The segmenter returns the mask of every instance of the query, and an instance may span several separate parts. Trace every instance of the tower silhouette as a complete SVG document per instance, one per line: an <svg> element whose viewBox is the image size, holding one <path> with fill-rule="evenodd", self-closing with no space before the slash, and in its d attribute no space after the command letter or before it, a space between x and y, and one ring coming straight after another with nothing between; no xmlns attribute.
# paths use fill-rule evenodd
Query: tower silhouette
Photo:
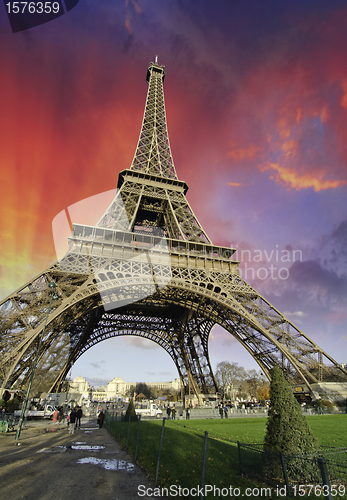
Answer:
<svg viewBox="0 0 347 500"><path fill-rule="evenodd" d="M74 223L68 251L64 257L0 303L1 334L0 343L0 378L3 388L26 385L43 330L42 345L38 360L38 383L43 390L58 391L72 366L81 355L94 345L108 338L124 335L135 335L154 341L166 350L173 360L186 391L190 387L197 394L214 392L218 390L209 359L208 340L212 326L219 324L239 341L257 362L268 378L274 366L279 365L290 382L306 384L309 390L316 381L347 380L347 371L265 299L240 276L237 261L233 259L234 249L214 245L201 226L186 198L187 184L177 178L168 137L163 89L165 71L157 60L149 65L147 73L148 90L140 137L130 169L120 171L116 196L95 227ZM50 308L50 282L55 282L59 298Z"/></svg>

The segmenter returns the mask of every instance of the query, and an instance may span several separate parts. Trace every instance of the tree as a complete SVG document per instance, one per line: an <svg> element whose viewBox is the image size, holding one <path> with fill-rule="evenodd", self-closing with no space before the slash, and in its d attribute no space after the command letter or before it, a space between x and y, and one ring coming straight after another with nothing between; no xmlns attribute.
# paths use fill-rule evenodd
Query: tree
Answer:
<svg viewBox="0 0 347 500"><path fill-rule="evenodd" d="M129 403L125 414L123 418L123 420L128 421L130 415L130 420L133 421L137 421L137 417L133 400L132 398Z"/></svg>
<svg viewBox="0 0 347 500"><path fill-rule="evenodd" d="M151 388L145 383L139 382L141 383L137 383L135 389L135 393L138 394L142 393L148 399L152 399L153 397Z"/></svg>
<svg viewBox="0 0 347 500"><path fill-rule="evenodd" d="M300 406L293 394L288 383L285 379L281 369L276 367L271 370L270 397L270 406L268 416L267 428L265 437L264 448L273 451L280 451L287 454L304 453L309 453L314 452L317 448L317 443L315 438L309 428Z"/></svg>
<svg viewBox="0 0 347 500"><path fill-rule="evenodd" d="M0 402L0 407L5 409L5 412L8 413L14 413L14 412L18 407L20 402L18 398L14 397L14 398L9 400L1 399Z"/></svg>
<svg viewBox="0 0 347 500"><path fill-rule="evenodd" d="M257 389L256 396L259 401L266 401L270 399L270 386L265 384L263 385Z"/></svg>
<svg viewBox="0 0 347 500"><path fill-rule="evenodd" d="M241 383L246 377L246 372L244 368L238 365L238 363L231 363L227 361L224 361L217 364L217 369L215 375L216 379L219 389L223 394L224 399L229 391L234 399L234 394L239 388Z"/></svg>

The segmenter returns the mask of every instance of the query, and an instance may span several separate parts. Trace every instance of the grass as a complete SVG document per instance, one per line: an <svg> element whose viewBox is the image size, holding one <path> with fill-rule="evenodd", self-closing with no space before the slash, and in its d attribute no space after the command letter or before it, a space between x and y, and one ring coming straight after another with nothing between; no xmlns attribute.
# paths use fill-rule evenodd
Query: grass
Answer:
<svg viewBox="0 0 347 500"><path fill-rule="evenodd" d="M205 480L205 485L214 485L219 488L239 487L242 495L245 489L257 487L257 484L239 475L239 463L237 441L244 443L262 443L265 435L267 418L236 418L208 420L170 420L165 422L164 435L159 469L158 484L162 487L169 487L173 485L180 485L185 488L195 488L201 484L201 468L205 431L208 431L207 454ZM345 430L347 423L347 414L333 415L308 416L307 421L312 431L322 446L347 447L347 435ZM138 462L148 473L150 477L155 478L160 437L162 426L162 420L141 421L137 457ZM130 425L128 452L134 456L138 424L133 421ZM122 422L121 444L126 445L128 423ZM116 428L116 438L119 439L119 421ZM203 498L210 499L219 497L211 494ZM261 496L260 492L247 498L255 498ZM302 498L316 498L312 493L311 496ZM337 494L336 498L347 498ZM276 498L275 494L271 497Z"/></svg>

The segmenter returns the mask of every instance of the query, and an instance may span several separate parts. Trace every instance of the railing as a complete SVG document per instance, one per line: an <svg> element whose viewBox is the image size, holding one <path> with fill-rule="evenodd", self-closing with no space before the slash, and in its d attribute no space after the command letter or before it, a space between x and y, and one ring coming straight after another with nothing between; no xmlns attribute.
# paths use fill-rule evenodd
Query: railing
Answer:
<svg viewBox="0 0 347 500"><path fill-rule="evenodd" d="M346 491L347 459L347 448L324 448L311 455L299 454L285 454L280 452L265 450L263 444L243 444L238 442L239 461L241 474L253 479L257 479L274 486L283 485L288 495L299 496L311 493L306 491L312 484L316 491L312 492L319 496L330 498L330 493L334 496L343 491L343 496ZM302 489L305 484L305 493Z"/></svg>
<svg viewBox="0 0 347 500"><path fill-rule="evenodd" d="M158 236L135 233L104 228L77 224L73 224L73 229L72 236L69 238L72 242L74 238L91 242L125 246L146 250L151 248L151 251L172 252L184 255L197 255L215 259L223 259L236 264L238 261L232 259L232 255L235 253L235 249L211 245L206 243L181 240L170 239L164 236Z"/></svg>

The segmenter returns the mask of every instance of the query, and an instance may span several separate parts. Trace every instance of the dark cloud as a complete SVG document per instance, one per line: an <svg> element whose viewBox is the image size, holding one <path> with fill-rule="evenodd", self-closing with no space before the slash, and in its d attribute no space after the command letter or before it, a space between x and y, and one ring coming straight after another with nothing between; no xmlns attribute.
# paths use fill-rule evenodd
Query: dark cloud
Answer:
<svg viewBox="0 0 347 500"><path fill-rule="evenodd" d="M347 245L347 220L343 220L332 233L332 237L337 239L338 241L342 241L343 243Z"/></svg>
<svg viewBox="0 0 347 500"><path fill-rule="evenodd" d="M159 347L155 342L151 341L150 340L135 336L127 336L125 340L129 343L128 344L136 348L148 350L151 350L159 348Z"/></svg>
<svg viewBox="0 0 347 500"><path fill-rule="evenodd" d="M105 364L105 362L106 361L102 360L98 362L93 362L89 364L95 369L102 369L102 364Z"/></svg>
<svg viewBox="0 0 347 500"><path fill-rule="evenodd" d="M305 262L295 261L289 269L291 280L299 285L313 289L318 287L327 291L325 292L340 296L347 293L347 286L346 280L337 276L337 274L322 267L318 261L303 261Z"/></svg>
<svg viewBox="0 0 347 500"><path fill-rule="evenodd" d="M85 376L85 378L89 384L91 386L95 388L106 385L111 381L111 379L107 379L101 378L91 377Z"/></svg>

